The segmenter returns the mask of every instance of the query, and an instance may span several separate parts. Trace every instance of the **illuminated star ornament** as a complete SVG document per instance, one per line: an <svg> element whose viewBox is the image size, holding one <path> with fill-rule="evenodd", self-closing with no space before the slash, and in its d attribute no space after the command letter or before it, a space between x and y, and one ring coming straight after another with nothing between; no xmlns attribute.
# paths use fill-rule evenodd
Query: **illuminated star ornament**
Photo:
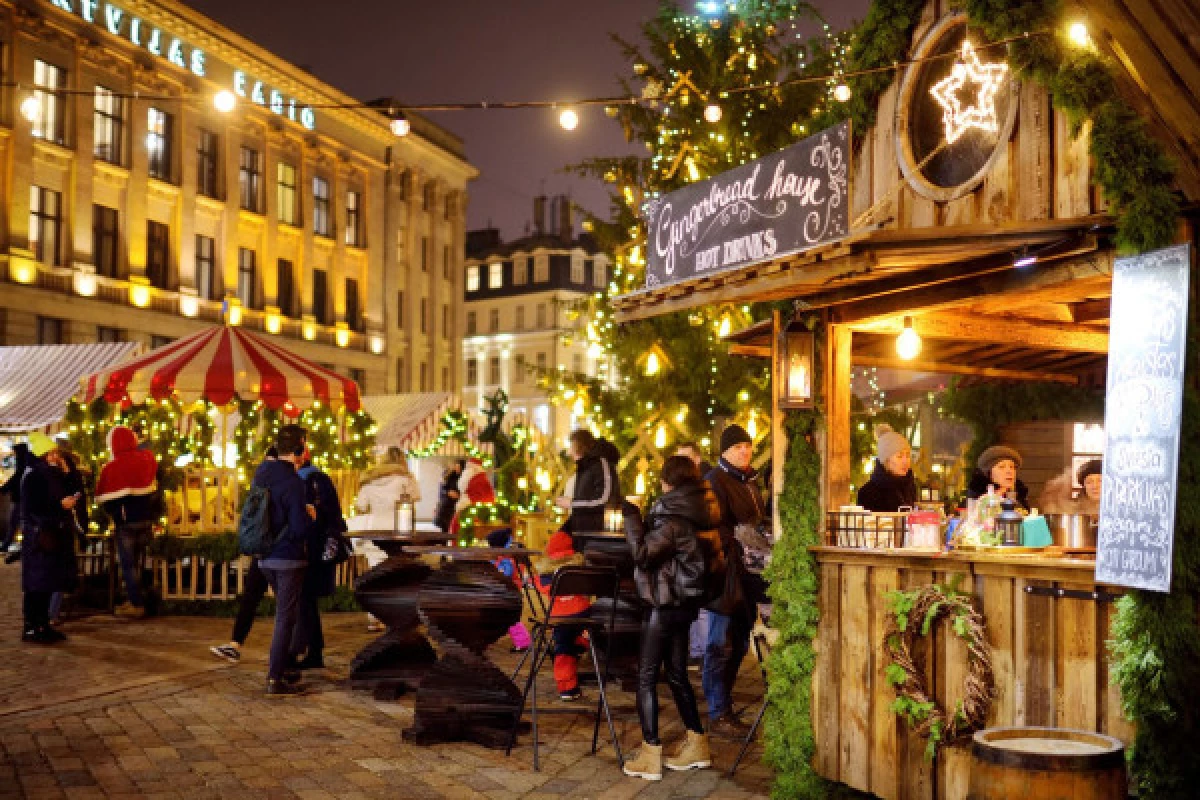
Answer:
<svg viewBox="0 0 1200 800"><path fill-rule="evenodd" d="M1008 66L1003 63L982 64L970 42L964 39L960 58L952 68L950 75L933 86L930 92L943 110L943 118L947 143L954 144L968 129L975 128L992 133L999 130L994 99L1007 78ZM965 107L960 100L960 94L970 84L977 88L974 101Z"/></svg>

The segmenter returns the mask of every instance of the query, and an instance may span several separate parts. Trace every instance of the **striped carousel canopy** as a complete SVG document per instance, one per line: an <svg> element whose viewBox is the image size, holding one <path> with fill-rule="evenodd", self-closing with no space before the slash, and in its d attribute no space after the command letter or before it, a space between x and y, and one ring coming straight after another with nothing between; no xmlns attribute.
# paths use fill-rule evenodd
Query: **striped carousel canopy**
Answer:
<svg viewBox="0 0 1200 800"><path fill-rule="evenodd" d="M243 400L260 400L269 408L297 414L317 402L354 412L361 408L359 390L354 381L295 355L273 341L237 327L223 326L204 330L152 351L140 357L82 378L79 398L86 403L100 397L112 403L141 403L148 399L160 400L175 398L185 405L203 399L217 405L225 405L236 397Z"/></svg>

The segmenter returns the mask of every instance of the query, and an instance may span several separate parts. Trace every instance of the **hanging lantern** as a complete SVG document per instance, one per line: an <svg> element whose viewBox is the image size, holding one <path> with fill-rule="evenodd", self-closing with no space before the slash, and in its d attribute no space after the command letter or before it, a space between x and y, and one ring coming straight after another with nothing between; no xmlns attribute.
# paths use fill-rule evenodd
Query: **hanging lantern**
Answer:
<svg viewBox="0 0 1200 800"><path fill-rule="evenodd" d="M782 330L778 337L776 359L778 398L778 403L781 408L792 409L810 409L814 407L813 398L813 372L815 343L813 333L806 331L792 331Z"/></svg>

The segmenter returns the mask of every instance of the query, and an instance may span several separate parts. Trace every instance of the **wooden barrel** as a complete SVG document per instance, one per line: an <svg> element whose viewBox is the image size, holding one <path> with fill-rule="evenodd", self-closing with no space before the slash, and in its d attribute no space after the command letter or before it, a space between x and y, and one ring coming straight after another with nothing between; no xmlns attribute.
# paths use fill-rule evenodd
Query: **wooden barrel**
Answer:
<svg viewBox="0 0 1200 800"><path fill-rule="evenodd" d="M982 730L974 734L972 749L973 760L969 785L968 800L1004 800L1011 797L1026 800L1124 800L1127 795L1127 785L1124 746L1120 740L1110 736L1085 731L1042 727L1012 727Z"/></svg>

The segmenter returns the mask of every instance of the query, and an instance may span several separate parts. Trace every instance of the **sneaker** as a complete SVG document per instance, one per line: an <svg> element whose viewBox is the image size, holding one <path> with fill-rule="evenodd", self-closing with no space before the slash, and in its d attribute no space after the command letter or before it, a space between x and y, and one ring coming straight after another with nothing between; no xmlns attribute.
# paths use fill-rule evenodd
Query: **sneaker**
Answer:
<svg viewBox="0 0 1200 800"><path fill-rule="evenodd" d="M727 712L711 722L709 728L709 733L717 737L736 740L744 739L749 734L750 726L740 720L731 713Z"/></svg>
<svg viewBox="0 0 1200 800"><path fill-rule="evenodd" d="M577 687L559 692L560 700L564 702L573 702L579 700L582 696L582 691Z"/></svg>
<svg viewBox="0 0 1200 800"><path fill-rule="evenodd" d="M268 680L265 692L266 696L278 697L299 696L305 694L305 689L297 684L289 683L284 680Z"/></svg>
<svg viewBox="0 0 1200 800"><path fill-rule="evenodd" d="M711 766L711 757L708 738L707 734L694 732L689 730L678 751L665 759L664 764L667 768L676 771L707 768Z"/></svg>
<svg viewBox="0 0 1200 800"><path fill-rule="evenodd" d="M230 644L214 646L209 648L211 653L215 656L233 664L239 663L240 659L240 649Z"/></svg>
<svg viewBox="0 0 1200 800"><path fill-rule="evenodd" d="M637 777L652 781L661 781L663 776L662 770L663 764L662 746L643 743L635 757L628 760L623 764L622 769L627 776Z"/></svg>

